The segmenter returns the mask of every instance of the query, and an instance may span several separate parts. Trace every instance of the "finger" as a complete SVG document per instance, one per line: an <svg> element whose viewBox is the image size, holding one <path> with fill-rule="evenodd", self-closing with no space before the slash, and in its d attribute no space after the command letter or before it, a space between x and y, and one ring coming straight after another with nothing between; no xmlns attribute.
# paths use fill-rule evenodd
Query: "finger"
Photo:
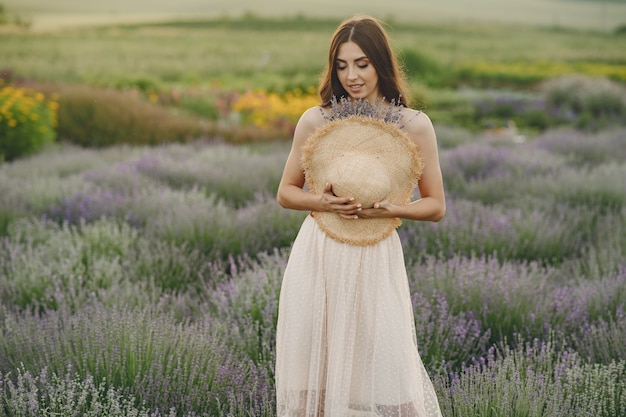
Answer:
<svg viewBox="0 0 626 417"><path fill-rule="evenodd" d="M341 204L345 206L346 207L355 207L360 206L360 204L354 201L356 200L352 197L339 197L337 201L338 204Z"/></svg>
<svg viewBox="0 0 626 417"><path fill-rule="evenodd" d="M343 209L353 209L360 205L359 204L359 203L354 202L354 199L350 197L331 197L327 195L326 196L327 202L333 206L341 207Z"/></svg>
<svg viewBox="0 0 626 417"><path fill-rule="evenodd" d="M384 201L376 202L373 204L372 208L377 209L382 209L387 208L387 207L389 204L387 200L382 200Z"/></svg>
<svg viewBox="0 0 626 417"><path fill-rule="evenodd" d="M347 204L345 203L343 204L339 204L336 209L344 214L355 214L363 209L360 203Z"/></svg>

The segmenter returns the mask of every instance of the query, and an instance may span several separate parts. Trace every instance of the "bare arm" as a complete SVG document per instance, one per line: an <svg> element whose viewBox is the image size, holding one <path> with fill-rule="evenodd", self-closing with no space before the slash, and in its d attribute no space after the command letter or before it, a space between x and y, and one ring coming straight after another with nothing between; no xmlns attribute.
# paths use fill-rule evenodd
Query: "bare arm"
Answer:
<svg viewBox="0 0 626 417"><path fill-rule="evenodd" d="M445 214L446 209L442 175L439 160L436 136L432 123L426 114L421 113L405 126L410 139L414 141L420 149L424 163L424 169L418 184L420 194L420 198L405 205L396 205L386 201L377 202L372 209L365 209L359 213L359 217L365 218L397 217L406 219L437 222L442 219Z"/></svg>
<svg viewBox="0 0 626 417"><path fill-rule="evenodd" d="M355 218L360 209L360 204L356 203L352 197L337 197L332 192L332 184L327 184L323 194L318 195L312 194L304 190L305 177L300 162L303 146L316 128L323 124L324 120L319 107L315 107L306 111L300 119L296 127L291 150L287 159L277 193L277 201L283 207L296 210L315 211L327 211L337 213L347 218Z"/></svg>

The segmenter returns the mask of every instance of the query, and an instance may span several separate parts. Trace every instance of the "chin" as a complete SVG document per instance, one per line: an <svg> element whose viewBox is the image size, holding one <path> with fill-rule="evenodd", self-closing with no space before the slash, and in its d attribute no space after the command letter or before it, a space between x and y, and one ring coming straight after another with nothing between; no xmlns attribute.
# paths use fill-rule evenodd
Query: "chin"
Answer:
<svg viewBox="0 0 626 417"><path fill-rule="evenodd" d="M358 93L360 94L349 94L350 98L357 100L363 100L368 98L368 94Z"/></svg>

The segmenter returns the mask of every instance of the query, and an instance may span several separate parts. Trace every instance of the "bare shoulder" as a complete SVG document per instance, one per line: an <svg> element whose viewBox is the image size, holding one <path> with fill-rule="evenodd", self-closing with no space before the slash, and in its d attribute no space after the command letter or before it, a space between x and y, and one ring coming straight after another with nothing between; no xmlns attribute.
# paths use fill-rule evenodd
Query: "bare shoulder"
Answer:
<svg viewBox="0 0 626 417"><path fill-rule="evenodd" d="M325 122L323 110L321 106L315 106L306 110L302 115L299 120L298 124L306 128L315 128L322 125Z"/></svg>
<svg viewBox="0 0 626 417"><path fill-rule="evenodd" d="M294 134L294 144L297 146L302 146L306 139L311 136L316 129L324 124L325 121L321 106L314 106L305 111L300 118L296 126Z"/></svg>
<svg viewBox="0 0 626 417"><path fill-rule="evenodd" d="M410 138L420 144L436 142L436 138L434 128L431 120L425 112L408 108L402 108L402 119L401 121L403 128Z"/></svg>

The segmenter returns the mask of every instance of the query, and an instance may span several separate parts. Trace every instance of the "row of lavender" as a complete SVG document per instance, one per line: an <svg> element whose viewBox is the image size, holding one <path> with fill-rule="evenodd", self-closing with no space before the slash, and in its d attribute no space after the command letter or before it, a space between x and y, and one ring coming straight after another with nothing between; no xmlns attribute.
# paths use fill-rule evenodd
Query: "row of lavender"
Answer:
<svg viewBox="0 0 626 417"><path fill-rule="evenodd" d="M289 246L305 214L279 209L273 196L289 146L283 143L238 147L200 144L154 148L114 148L97 151L63 147L0 168L0 416L92 415L97 416L274 416L273 379L274 345L278 293ZM443 127L438 130L442 148L441 157L448 195L448 215L438 224L405 223L399 231L404 244L420 351L433 378L445 416L626 416L626 188L626 132L618 129L589 134L566 130L552 131L519 144L502 137L478 137Z"/></svg>

